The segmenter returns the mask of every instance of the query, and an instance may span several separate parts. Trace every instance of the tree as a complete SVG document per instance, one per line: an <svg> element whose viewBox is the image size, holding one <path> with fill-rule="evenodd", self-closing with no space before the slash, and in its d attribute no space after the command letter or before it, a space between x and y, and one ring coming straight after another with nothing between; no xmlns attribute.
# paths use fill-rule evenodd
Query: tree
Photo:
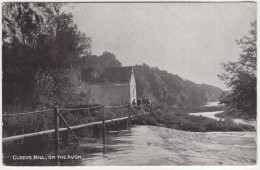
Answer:
<svg viewBox="0 0 260 170"><path fill-rule="evenodd" d="M106 51L99 57L100 59L100 65L103 67L121 67L122 65L116 58L116 56L112 53Z"/></svg>
<svg viewBox="0 0 260 170"><path fill-rule="evenodd" d="M4 106L8 105L12 105L17 98L26 105L48 106L49 107L57 101L62 101L65 103L70 100L74 93L79 93L78 84L80 84L79 76L81 58L87 56L91 53L91 39L81 32L73 21L73 15L60 12L61 3L6 3L3 8L3 43L3 100Z"/></svg>
<svg viewBox="0 0 260 170"><path fill-rule="evenodd" d="M237 114L241 114L249 118L256 118L256 72L257 50L257 31L256 27L257 23L255 22L251 23L252 28L250 31L248 36L245 36L239 40L237 40L237 44L239 45L242 50L240 56L239 61L235 62L229 62L225 64L222 64L223 68L226 72L221 75L219 75L220 79L225 82L225 83L231 90L222 101L224 103L227 105L228 109L237 112L241 112Z"/></svg>
<svg viewBox="0 0 260 170"><path fill-rule="evenodd" d="M43 87L39 85L34 86L35 91L34 95L36 99L40 99L38 105L46 105L50 107L51 104L58 103L61 105L67 105L71 104L77 105L77 96L79 96L82 84L80 74L81 76L80 70L81 58L91 55L91 39L83 33L79 31L77 25L73 21L73 15L65 13L62 13L55 16L53 20L48 24L50 28L49 32L50 32L47 36L43 36L38 42L37 48L39 53L41 66L38 67L37 73L34 82L41 82ZM41 92L45 86L49 86L48 90L44 90L44 92ZM40 50L44 48L46 50ZM48 99L50 100L43 100Z"/></svg>
<svg viewBox="0 0 260 170"><path fill-rule="evenodd" d="M39 53L39 49L36 45L39 40L39 37L43 35L47 35L46 31L48 26L46 22L53 19L53 16L57 15L62 5L61 3L27 3L23 2L19 3L7 3L7 2L3 4L2 31L3 38L2 41L2 47L3 51L2 55L3 67L3 100L4 104L11 104L16 99L28 100L29 96L31 92L31 87L34 75L37 69L37 64L40 65L39 59L40 55L35 55Z"/></svg>
<svg viewBox="0 0 260 170"><path fill-rule="evenodd" d="M84 73L85 71L89 72L87 70L91 68L92 69L98 69L114 67L121 67L122 65L117 59L115 55L112 53L104 51L102 55L98 56L94 55L91 55L81 58L80 64Z"/></svg>
<svg viewBox="0 0 260 170"><path fill-rule="evenodd" d="M76 24L74 24L72 14L62 13L58 15L49 23L49 25L51 30L49 36L53 31L55 35L52 35L50 44L48 46L48 55L50 58L52 62L59 63L59 65L63 65L66 66L74 64L78 64L80 58L88 56L91 54L91 38L86 36L85 34L78 30L78 28Z"/></svg>
<svg viewBox="0 0 260 170"><path fill-rule="evenodd" d="M37 39L37 36L45 30L47 25L43 24L48 20L52 19L52 16L56 15L60 10L62 3L31 3L22 2L18 3L4 3L3 8L3 15L2 20L3 30L2 28L3 34L3 43L11 43L16 40L24 45L28 45L33 46Z"/></svg>

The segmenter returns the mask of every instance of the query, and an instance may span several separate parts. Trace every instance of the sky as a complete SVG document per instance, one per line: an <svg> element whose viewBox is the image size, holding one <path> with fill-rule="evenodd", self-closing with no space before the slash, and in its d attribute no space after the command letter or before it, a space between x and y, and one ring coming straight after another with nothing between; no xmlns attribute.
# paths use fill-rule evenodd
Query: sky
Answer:
<svg viewBox="0 0 260 170"><path fill-rule="evenodd" d="M77 27L88 36L92 38L92 54L96 55L100 55L105 51L114 53L123 66L128 66L145 63L152 67L157 67L170 73L176 74L185 79L190 80L196 83L204 83L216 86L226 90L227 88L217 75L224 72L220 63L225 63L229 61L238 61L240 49L235 41L248 33L250 29L250 23L256 20L256 4L247 2L236 3L72 3L65 7L66 12L71 12L74 17L74 22L79 26Z"/></svg>

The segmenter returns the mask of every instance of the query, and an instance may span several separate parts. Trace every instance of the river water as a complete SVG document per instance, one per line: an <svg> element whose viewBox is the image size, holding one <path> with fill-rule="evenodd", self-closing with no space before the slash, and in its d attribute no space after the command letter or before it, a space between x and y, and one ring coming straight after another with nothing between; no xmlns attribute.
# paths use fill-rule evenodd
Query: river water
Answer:
<svg viewBox="0 0 260 170"><path fill-rule="evenodd" d="M216 117L215 115L224 111L216 111L214 112L204 112L194 113L190 113L190 115L198 116L202 116L217 120L220 120L220 118ZM240 124L238 123L243 124L250 125L255 127L255 130L257 126L257 122L253 120L249 120L247 121L242 119L236 118L234 119L230 119L234 122ZM220 102L210 102L206 104L205 107L220 106L219 103ZM222 119L223 121L224 119L224 118Z"/></svg>
<svg viewBox="0 0 260 170"><path fill-rule="evenodd" d="M107 144L102 144L102 139L89 139L81 140L80 144L70 144L69 147L60 150L60 155L67 155L81 157L81 159L72 159L60 160L59 165L64 166L100 166L104 165L123 166L132 166L139 165L137 166L176 165L252 165L256 163L256 132L192 132L176 130L163 127L147 126L132 126L129 130L121 131L118 136L113 135L107 136ZM27 161L15 161L10 165L50 165L57 165L57 162L48 159L39 161L35 160Z"/></svg>
<svg viewBox="0 0 260 170"><path fill-rule="evenodd" d="M118 166L125 165L144 165L148 166L155 165L252 165L256 163L256 132L188 132L161 127L149 126L134 126L128 131L121 132L118 137L112 136L109 137L106 145L103 145L100 140L93 143L84 142L77 146L70 154L78 154L82 156L82 159L78 161L64 161L62 165L78 165L82 166L89 165L114 165Z"/></svg>

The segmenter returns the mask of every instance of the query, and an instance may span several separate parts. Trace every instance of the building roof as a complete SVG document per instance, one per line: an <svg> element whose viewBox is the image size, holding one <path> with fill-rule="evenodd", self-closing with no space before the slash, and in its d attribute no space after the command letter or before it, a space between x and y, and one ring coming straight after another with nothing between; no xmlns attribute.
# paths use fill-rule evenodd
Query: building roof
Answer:
<svg viewBox="0 0 260 170"><path fill-rule="evenodd" d="M94 69L90 68L86 70L85 71L83 74L83 80L90 84L99 84L106 83L117 84L129 83L131 79L132 66L128 67L118 67L110 68L98 69Z"/></svg>

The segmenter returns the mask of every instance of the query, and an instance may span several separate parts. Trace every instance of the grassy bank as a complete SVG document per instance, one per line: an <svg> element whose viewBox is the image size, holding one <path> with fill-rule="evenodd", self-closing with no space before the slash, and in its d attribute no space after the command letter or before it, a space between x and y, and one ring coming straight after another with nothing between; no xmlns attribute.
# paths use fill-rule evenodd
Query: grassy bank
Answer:
<svg viewBox="0 0 260 170"><path fill-rule="evenodd" d="M227 118L223 121L219 121L205 117L201 116L194 116L187 114L189 113L178 111L180 112L165 112L157 110L153 112L155 113L154 114L142 116L140 119L136 119L132 122L135 124L142 125L147 125L162 126L179 130L191 131L196 132L201 132L222 131L222 132L229 131L255 131L255 127L248 125L237 124L232 121L232 120ZM216 108L212 109L214 112Z"/></svg>

